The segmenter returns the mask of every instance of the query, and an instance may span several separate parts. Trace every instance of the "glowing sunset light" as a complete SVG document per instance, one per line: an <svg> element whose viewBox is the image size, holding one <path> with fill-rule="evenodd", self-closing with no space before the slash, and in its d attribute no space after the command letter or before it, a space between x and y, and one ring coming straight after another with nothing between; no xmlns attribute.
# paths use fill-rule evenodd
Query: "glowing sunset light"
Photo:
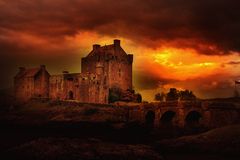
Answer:
<svg viewBox="0 0 240 160"><path fill-rule="evenodd" d="M240 77L240 59L239 34L238 11L233 7L226 7L226 4L215 0L210 2L194 1L182 1L173 6L172 2L168 1L151 1L139 0L136 7L136 1L131 1L127 2L123 1L117 3L111 0L107 0L107 3L93 0L88 1L84 0L71 2L66 0L43 0L41 3L36 0L18 0L12 1L0 0L0 20L1 73L5 75L0 88L6 88L11 87L12 78L16 72L18 66L33 67L44 63L51 74L61 73L63 69L72 72L80 72L80 59L88 54L92 49L93 44L107 45L112 44L112 40L116 38L121 40L121 45L127 53L134 54L133 69L133 84L138 92L142 93L143 99L152 100L154 93L158 92L162 86L167 89L173 87L193 90L197 96L206 98L213 97L227 97L232 96L233 90L233 82ZM236 2L228 2L229 5L236 6ZM223 9L229 14L222 16ZM217 23L214 19L218 19L222 23ZM218 4L217 9L215 4ZM112 12L113 7L115 12Z"/></svg>
<svg viewBox="0 0 240 160"><path fill-rule="evenodd" d="M240 69L233 69L234 65L238 65L234 63L238 59L238 54L234 54L222 56L214 55L203 55L199 54L196 50L192 49L185 49L173 48L169 47L167 48L161 48L153 50L149 49L143 50L149 54L141 54L141 63L137 61L137 68L143 68L143 74L147 74L153 76L153 80L156 81L158 78L158 82L164 82L164 90L166 91L170 88L174 87L180 89L190 89L195 91L201 98L209 95L204 95L202 90L210 90L214 88L218 88L220 86L224 83L228 84L231 89L233 85L234 78L228 78L240 74ZM157 81L155 86L159 89L149 90L142 90L143 95L148 98L154 96L154 92L155 93L160 91L162 86L158 86ZM136 57L138 60L138 52L136 52ZM197 88L199 85L203 87L201 89ZM229 94L229 91L224 93Z"/></svg>

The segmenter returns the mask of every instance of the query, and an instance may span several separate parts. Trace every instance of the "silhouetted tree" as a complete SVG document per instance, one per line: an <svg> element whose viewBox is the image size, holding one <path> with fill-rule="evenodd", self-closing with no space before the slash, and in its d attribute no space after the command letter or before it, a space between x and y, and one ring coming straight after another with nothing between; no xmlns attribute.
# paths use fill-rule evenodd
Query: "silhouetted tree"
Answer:
<svg viewBox="0 0 240 160"><path fill-rule="evenodd" d="M196 100L196 96L194 95L192 91L186 90L184 91L179 91L180 100Z"/></svg>
<svg viewBox="0 0 240 160"><path fill-rule="evenodd" d="M136 99L138 103L141 103L142 102L142 98L141 94L137 93L139 94L136 94L137 98L138 99Z"/></svg>
<svg viewBox="0 0 240 160"><path fill-rule="evenodd" d="M109 91L109 95L108 99L109 103L113 103L120 100L121 98L121 89L116 87L114 88L110 88Z"/></svg>
<svg viewBox="0 0 240 160"><path fill-rule="evenodd" d="M178 100L179 96L179 91L175 88L170 88L170 89L166 96L166 101L174 101Z"/></svg>
<svg viewBox="0 0 240 160"><path fill-rule="evenodd" d="M133 94L135 93L135 90L131 89L127 89L127 91Z"/></svg>
<svg viewBox="0 0 240 160"><path fill-rule="evenodd" d="M163 101L166 96L167 95L163 92L159 93L156 94L154 99L157 101Z"/></svg>
<svg viewBox="0 0 240 160"><path fill-rule="evenodd" d="M130 90L130 89L124 91L117 87L113 87L115 88L110 88L109 91L109 98L108 96L109 103L113 103L117 101L132 102L136 102L140 103L142 102L142 98L141 94L137 93L136 94L134 90Z"/></svg>
<svg viewBox="0 0 240 160"><path fill-rule="evenodd" d="M193 92L189 90L178 90L175 88L170 88L170 89L166 96L166 100L168 101L172 101L176 100L175 101L179 99L182 100L195 100L197 99Z"/></svg>

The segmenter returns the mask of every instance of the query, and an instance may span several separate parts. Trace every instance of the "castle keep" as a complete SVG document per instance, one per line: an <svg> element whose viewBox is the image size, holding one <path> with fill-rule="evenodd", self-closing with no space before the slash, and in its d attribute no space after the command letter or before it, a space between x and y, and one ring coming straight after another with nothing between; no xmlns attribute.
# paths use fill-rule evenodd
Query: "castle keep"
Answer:
<svg viewBox="0 0 240 160"><path fill-rule="evenodd" d="M19 68L19 72L17 74L14 78L14 85L16 98L20 100L27 100L31 98L38 97L54 99L65 100L77 100L81 102L92 103L108 103L109 95L109 90L113 88L118 88L123 91L132 90L132 69L133 55L126 53L122 48L120 44L120 40L114 40L114 44L102 46L94 43L92 51L85 57L81 59L81 73L70 73L65 70L62 74L54 75L50 75L46 69L47 68L43 65L37 68L26 69L22 67Z"/></svg>

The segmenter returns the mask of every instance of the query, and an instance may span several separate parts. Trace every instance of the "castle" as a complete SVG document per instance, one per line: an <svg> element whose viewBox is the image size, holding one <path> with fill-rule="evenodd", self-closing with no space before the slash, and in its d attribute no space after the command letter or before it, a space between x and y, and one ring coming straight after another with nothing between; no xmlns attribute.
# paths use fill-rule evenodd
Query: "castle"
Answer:
<svg viewBox="0 0 240 160"><path fill-rule="evenodd" d="M16 99L26 101L32 98L37 97L53 99L66 100L76 100L80 102L93 103L109 103L109 93L110 89L114 88L118 88L123 91L132 90L132 72L133 54L127 54L122 48L120 44L120 40L115 39L113 44L109 45L101 46L95 43L91 52L85 57L81 59L81 73L70 73L64 70L62 74L54 75L50 75L45 66L41 65L40 67L36 68L25 69L24 67L20 67L18 72L14 79L14 86Z"/></svg>

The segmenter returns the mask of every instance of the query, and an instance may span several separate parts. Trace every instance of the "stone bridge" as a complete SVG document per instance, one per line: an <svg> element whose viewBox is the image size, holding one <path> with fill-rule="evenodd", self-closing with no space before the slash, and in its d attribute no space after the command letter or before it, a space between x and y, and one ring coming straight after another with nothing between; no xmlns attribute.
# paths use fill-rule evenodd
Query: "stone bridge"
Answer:
<svg viewBox="0 0 240 160"><path fill-rule="evenodd" d="M127 103L119 102L112 104L96 104L82 103L75 101L58 101L54 103L52 102L51 107L52 105L75 106L86 109L89 108L96 108L104 114L99 115L99 117L103 116L106 119L114 121L123 122L139 122L143 124L158 128L161 127L175 126L178 127L196 127L213 128L220 127L226 125L235 124L240 123L240 99L234 100L225 100L218 101L220 100L214 101L175 101L152 103ZM41 102L48 102L49 100L40 99ZM35 101L39 101L39 99L32 99Z"/></svg>
<svg viewBox="0 0 240 160"><path fill-rule="evenodd" d="M144 103L138 105L128 106L128 121L138 121L154 127L174 126L183 127L195 127L200 126L209 128L213 128L225 125L239 123L240 121L240 107L234 103L230 103L203 101L177 101L173 102L149 103L144 104Z"/></svg>

